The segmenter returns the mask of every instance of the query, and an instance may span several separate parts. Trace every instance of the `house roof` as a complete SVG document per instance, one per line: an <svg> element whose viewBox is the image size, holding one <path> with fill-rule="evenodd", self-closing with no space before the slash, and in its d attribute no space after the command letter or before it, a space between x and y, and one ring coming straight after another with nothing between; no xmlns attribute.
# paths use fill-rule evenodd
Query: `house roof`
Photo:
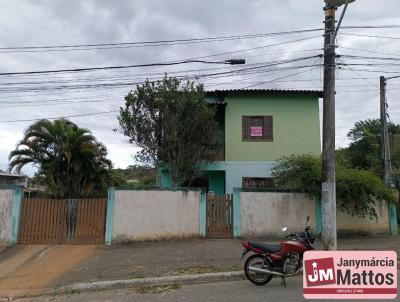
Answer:
<svg viewBox="0 0 400 302"><path fill-rule="evenodd" d="M249 93L276 94L286 94L307 95L311 95L321 97L323 97L323 92L318 90L305 90L283 89L234 89L218 90L219 89L211 91L206 91L206 94L210 96L216 95L219 96L224 96L228 94L245 93Z"/></svg>
<svg viewBox="0 0 400 302"><path fill-rule="evenodd" d="M27 176L28 175L18 174L4 172L0 172L0 176L5 177L11 177L22 178L26 178Z"/></svg>

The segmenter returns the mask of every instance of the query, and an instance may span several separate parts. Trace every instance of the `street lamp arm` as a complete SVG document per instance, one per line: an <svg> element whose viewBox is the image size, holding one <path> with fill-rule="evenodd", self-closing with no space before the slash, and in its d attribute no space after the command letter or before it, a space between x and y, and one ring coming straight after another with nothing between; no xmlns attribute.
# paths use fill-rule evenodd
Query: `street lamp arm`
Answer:
<svg viewBox="0 0 400 302"><path fill-rule="evenodd" d="M388 77L384 78L387 80L393 79L400 78L400 75L396 76Z"/></svg>
<svg viewBox="0 0 400 302"><path fill-rule="evenodd" d="M335 32L332 38L331 44L334 45L335 40L337 36L339 30L345 14L348 6L349 4L349 0L347 0L345 6L338 22L338 24L336 28Z"/></svg>
<svg viewBox="0 0 400 302"><path fill-rule="evenodd" d="M181 63L196 63L213 64L222 64L237 65L241 65L246 63L245 59L226 59L228 60L218 61L214 61L196 60L190 60L184 61Z"/></svg>

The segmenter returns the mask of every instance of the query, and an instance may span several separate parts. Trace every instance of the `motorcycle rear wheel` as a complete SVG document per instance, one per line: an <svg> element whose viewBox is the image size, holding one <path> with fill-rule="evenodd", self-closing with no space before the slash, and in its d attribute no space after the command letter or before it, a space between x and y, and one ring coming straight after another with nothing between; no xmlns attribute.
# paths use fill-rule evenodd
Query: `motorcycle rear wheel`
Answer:
<svg viewBox="0 0 400 302"><path fill-rule="evenodd" d="M260 268L265 268L266 266L265 261L265 257L261 255L255 254L247 258L244 265L244 270L246 278L251 282L256 285L261 286L266 284L270 282L273 277L273 275L264 273L252 272L248 271L250 266Z"/></svg>

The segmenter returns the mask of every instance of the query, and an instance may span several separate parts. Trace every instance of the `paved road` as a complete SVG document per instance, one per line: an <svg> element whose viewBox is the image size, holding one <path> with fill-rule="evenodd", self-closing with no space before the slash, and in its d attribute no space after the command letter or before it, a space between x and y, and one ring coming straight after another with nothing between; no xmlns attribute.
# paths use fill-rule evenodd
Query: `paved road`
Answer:
<svg viewBox="0 0 400 302"><path fill-rule="evenodd" d="M66 295L17 300L23 302L36 302L41 301L64 302L74 302L83 301L87 302L96 301L103 302L110 301L117 302L134 301L146 302L161 301L165 302L186 301L201 302L205 301L210 302L219 302L223 301L236 302L253 302L278 301L282 302L289 301L291 302L304 301L302 294L302 286L300 277L296 277L287 280L287 288L282 288L278 279L273 279L270 284L260 287L253 285L247 281L224 282L211 284L193 285L184 286L180 288L154 293L138 294L136 289L128 289L108 291L103 291L80 293Z"/></svg>

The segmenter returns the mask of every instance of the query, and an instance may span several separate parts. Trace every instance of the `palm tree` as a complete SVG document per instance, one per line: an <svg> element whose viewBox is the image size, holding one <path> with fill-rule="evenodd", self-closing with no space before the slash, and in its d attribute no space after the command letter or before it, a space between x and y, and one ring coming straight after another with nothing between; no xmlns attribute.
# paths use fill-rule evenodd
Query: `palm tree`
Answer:
<svg viewBox="0 0 400 302"><path fill-rule="evenodd" d="M15 150L10 153L9 158L10 162L9 166L10 170L15 169L18 173L25 164L33 164L38 168L39 174L45 178L48 187L48 191L54 196L66 198L72 198L89 195L98 187L105 184L108 180L111 163L106 157L107 153L106 147L95 138L88 129L78 127L75 123L65 119L60 119L53 121L43 119L31 125L26 131L24 137L18 144Z"/></svg>

